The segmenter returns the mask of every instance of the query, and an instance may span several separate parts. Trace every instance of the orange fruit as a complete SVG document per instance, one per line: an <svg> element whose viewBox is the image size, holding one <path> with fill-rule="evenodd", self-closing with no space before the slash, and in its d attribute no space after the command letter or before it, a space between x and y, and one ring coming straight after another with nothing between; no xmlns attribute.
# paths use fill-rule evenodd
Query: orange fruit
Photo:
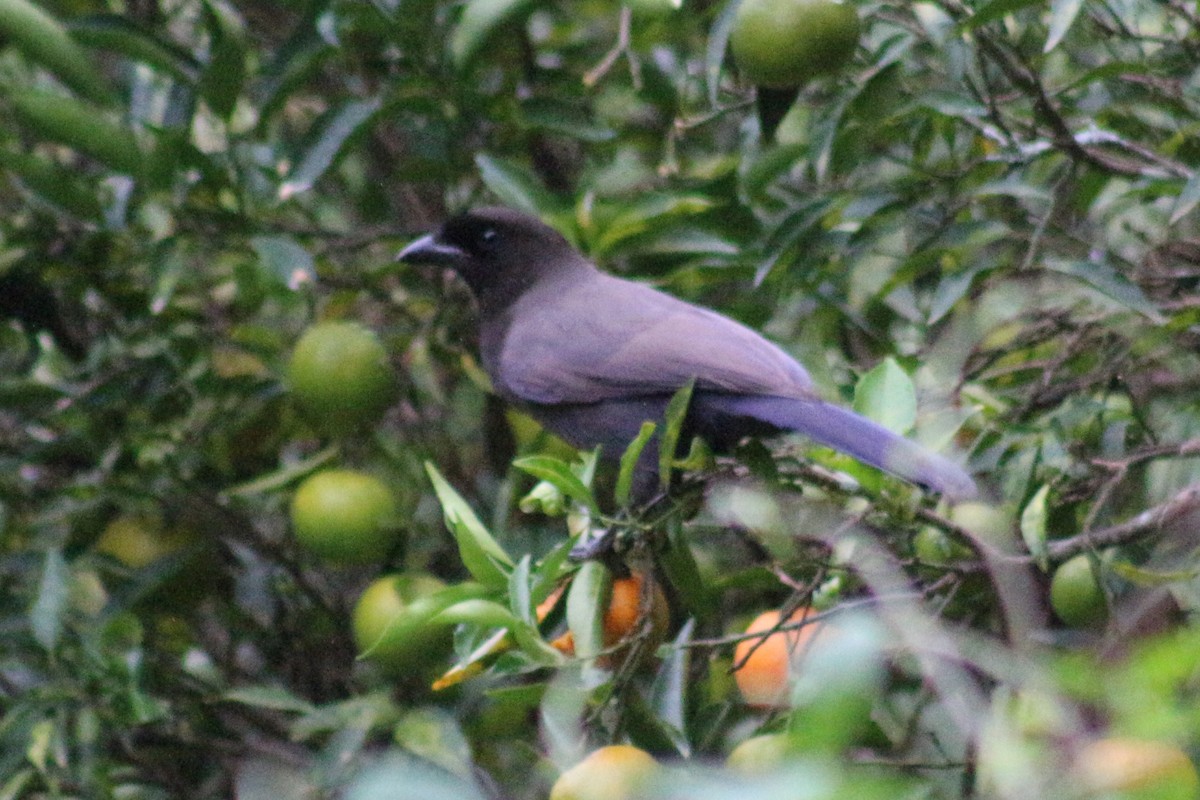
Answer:
<svg viewBox="0 0 1200 800"><path fill-rule="evenodd" d="M744 75L756 85L783 89L802 85L812 79L838 70L852 58L860 36L860 22L852 5L831 0L742 0L736 15L729 43L733 58Z"/></svg>
<svg viewBox="0 0 1200 800"><path fill-rule="evenodd" d="M783 733L756 735L745 740L732 750L726 759L726 766L741 773L752 775L758 775L780 767L796 749L791 737Z"/></svg>
<svg viewBox="0 0 1200 800"><path fill-rule="evenodd" d="M734 650L735 681L745 701L751 706L767 708L787 705L791 678L817 635L830 635L830 625L820 622L789 630L782 630L766 633L780 625L781 611L774 610L761 613L746 629L747 634L764 633L766 638L758 637L741 640ZM801 607L788 616L788 624L799 623L815 612L809 607Z"/></svg>
<svg viewBox="0 0 1200 800"><path fill-rule="evenodd" d="M645 577L640 573L633 573L629 577L613 579L608 605L602 621L603 647L607 652L598 659L599 666L611 669L619 665L628 655L633 642L623 646L618 646L622 641L638 635L641 630L641 599ZM649 630L644 641L639 644L640 658L650 659L665 639L669 628L670 614L668 601L660 586L654 581L649 602ZM573 635L568 631L551 643L553 647L569 655L575 653Z"/></svg>
<svg viewBox="0 0 1200 800"><path fill-rule="evenodd" d="M1118 792L1123 800L1187 800L1200 796L1200 778L1191 759L1175 745L1164 742L1114 737L1094 741L1084 747L1076 756L1074 770L1081 784L1096 795L1106 797Z"/></svg>
<svg viewBox="0 0 1200 800"><path fill-rule="evenodd" d="M288 380L294 398L307 419L322 432L337 436L344 435L376 422L395 397L395 375L382 344L374 333L361 325L351 322L325 322L310 327L301 337L294 348L288 368Z"/></svg>
<svg viewBox="0 0 1200 800"><path fill-rule="evenodd" d="M380 561L398 544L401 535L395 519L397 511L391 492L379 479L367 474L345 469L329 469L311 475L300 485L292 499L290 511L293 530L297 540L305 549L328 561L341 564L365 564Z"/></svg>
<svg viewBox="0 0 1200 800"><path fill-rule="evenodd" d="M638 789L654 772L658 764L649 754L639 748L627 745L613 745L598 749L574 766L562 773L553 786L550 795L550 800L631 800L637 796Z"/></svg>

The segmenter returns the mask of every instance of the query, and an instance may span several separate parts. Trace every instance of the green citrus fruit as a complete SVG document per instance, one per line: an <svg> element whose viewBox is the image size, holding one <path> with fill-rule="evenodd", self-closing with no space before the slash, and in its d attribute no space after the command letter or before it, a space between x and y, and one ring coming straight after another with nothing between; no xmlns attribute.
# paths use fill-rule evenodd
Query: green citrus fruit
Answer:
<svg viewBox="0 0 1200 800"><path fill-rule="evenodd" d="M1066 624L1072 627L1085 627L1104 621L1108 612L1105 596L1094 572L1089 555L1080 554L1063 563L1055 570L1050 587L1050 601L1055 614Z"/></svg>
<svg viewBox="0 0 1200 800"><path fill-rule="evenodd" d="M383 346L375 334L357 323L347 322L327 322L312 326L305 332L295 346L288 369L288 378L293 395L304 414L318 429L333 435L343 435L376 422L393 399L395 391L395 375Z"/></svg>
<svg viewBox="0 0 1200 800"><path fill-rule="evenodd" d="M184 549L197 541L197 535L192 531L181 528L167 529L160 518L152 515L122 515L112 519L95 543L96 551L109 555L131 569L140 569Z"/></svg>
<svg viewBox="0 0 1200 800"><path fill-rule="evenodd" d="M743 74L756 85L772 88L788 88L802 85L813 78L834 72L846 64L852 57L859 39L860 23L854 8L848 4L826 0L743 0L736 14L730 41L732 56Z"/></svg>
<svg viewBox="0 0 1200 800"><path fill-rule="evenodd" d="M664 18L681 8L684 0L625 0L625 5L629 7L635 17L645 19Z"/></svg>
<svg viewBox="0 0 1200 800"><path fill-rule="evenodd" d="M932 526L923 526L914 536L912 542L914 554L922 564L932 566L947 566L955 562L971 558L973 554L970 549L954 540L943 531Z"/></svg>
<svg viewBox="0 0 1200 800"><path fill-rule="evenodd" d="M113 558L132 570L155 569L163 562L174 557L180 560L155 575L153 584L141 584L141 602L156 610L183 611L191 607L217 586L222 576L218 554L214 540L204 537L193 528L182 525L167 525L161 516L151 513L131 513L118 516L107 525L94 544L95 551Z"/></svg>
<svg viewBox="0 0 1200 800"><path fill-rule="evenodd" d="M613 745L598 749L574 766L562 773L551 789L550 800L631 800L638 796L638 788L655 770L657 763L649 754L639 748L627 745Z"/></svg>
<svg viewBox="0 0 1200 800"><path fill-rule="evenodd" d="M408 572L384 576L371 583L358 600L353 611L352 624L354 640L361 656L374 663L388 675L426 680L431 676L433 667L443 667L452 645L452 625L433 623L432 617L460 601L481 597L485 590L478 584L466 583L448 587L434 576L420 572Z"/></svg>
<svg viewBox="0 0 1200 800"><path fill-rule="evenodd" d="M305 549L328 561L344 564L362 564L376 562L387 556L399 541L400 531L395 522L397 510L391 492L380 480L364 473L341 469L330 469L313 474L301 484L293 497L290 511L293 530L297 540Z"/></svg>

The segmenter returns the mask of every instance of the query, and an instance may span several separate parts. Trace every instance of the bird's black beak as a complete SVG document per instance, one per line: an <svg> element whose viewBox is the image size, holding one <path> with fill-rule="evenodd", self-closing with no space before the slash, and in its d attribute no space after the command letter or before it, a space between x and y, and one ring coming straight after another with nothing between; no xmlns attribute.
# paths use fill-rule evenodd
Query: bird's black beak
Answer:
<svg viewBox="0 0 1200 800"><path fill-rule="evenodd" d="M396 260L404 263L428 264L456 268L464 264L468 258L467 253L457 247L445 244L437 239L435 235L431 234L417 239L401 250L396 256Z"/></svg>

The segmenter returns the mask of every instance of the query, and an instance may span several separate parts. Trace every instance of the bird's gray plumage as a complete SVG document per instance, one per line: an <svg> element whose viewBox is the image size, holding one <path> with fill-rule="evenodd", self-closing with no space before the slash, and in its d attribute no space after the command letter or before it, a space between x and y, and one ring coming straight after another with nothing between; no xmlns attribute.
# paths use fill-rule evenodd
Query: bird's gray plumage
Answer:
<svg viewBox="0 0 1200 800"><path fill-rule="evenodd" d="M530 216L505 208L483 208L449 219L437 233L415 241L398 256L401 260L439 264L453 268L464 278L480 303L482 362L500 395L526 409L546 427L581 448L601 445L610 457L618 456L646 420L660 419L672 394L689 381L696 381L686 432L702 436L718 449L727 449L746 436L795 431L907 479L955 497L974 495L975 485L962 468L875 423L816 397L809 374L792 357L751 329L713 311L695 306L647 286L602 273L553 229ZM653 459L647 459L643 469L653 471Z"/></svg>

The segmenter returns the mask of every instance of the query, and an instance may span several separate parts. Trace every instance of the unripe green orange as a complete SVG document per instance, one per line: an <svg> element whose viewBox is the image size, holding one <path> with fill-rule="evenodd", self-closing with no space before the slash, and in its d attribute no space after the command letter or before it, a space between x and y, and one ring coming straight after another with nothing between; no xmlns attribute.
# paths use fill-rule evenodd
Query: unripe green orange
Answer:
<svg viewBox="0 0 1200 800"><path fill-rule="evenodd" d="M1050 601L1055 614L1066 624L1073 627L1084 627L1101 622L1107 617L1108 611L1105 595L1094 572L1090 556L1081 553L1063 563L1055 570L1050 587Z"/></svg>
<svg viewBox="0 0 1200 800"><path fill-rule="evenodd" d="M290 512L293 530L299 544L322 559L341 564L364 564L381 561L399 543L401 533L395 521L397 510L390 490L378 479L365 473L341 469L330 469L316 473L305 480L293 496Z"/></svg>
<svg viewBox="0 0 1200 800"><path fill-rule="evenodd" d="M848 4L829 0L742 0L736 16L730 39L730 45L734 60L747 79L760 86L781 89L803 85L811 79L837 71L852 58L860 36L860 23L854 8Z"/></svg>
<svg viewBox="0 0 1200 800"><path fill-rule="evenodd" d="M373 332L354 322L326 322L309 327L295 346L288 369L288 378L294 398L307 419L318 429L335 436L344 435L376 422L395 395L395 375L382 344Z"/></svg>

